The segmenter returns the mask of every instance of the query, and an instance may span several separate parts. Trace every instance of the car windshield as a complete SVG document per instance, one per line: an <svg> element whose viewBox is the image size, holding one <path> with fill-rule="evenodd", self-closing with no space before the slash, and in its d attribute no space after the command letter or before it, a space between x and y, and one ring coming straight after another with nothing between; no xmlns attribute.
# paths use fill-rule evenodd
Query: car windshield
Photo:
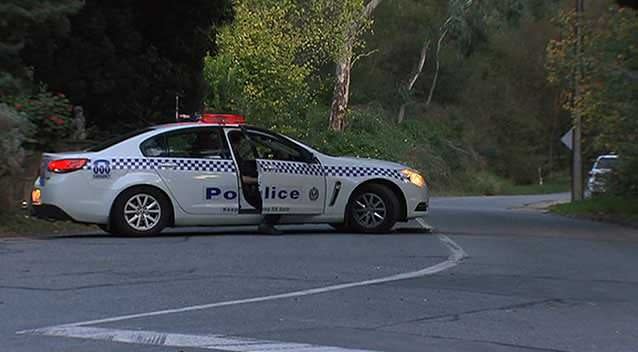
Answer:
<svg viewBox="0 0 638 352"><path fill-rule="evenodd" d="M599 169L615 169L619 160L616 158L601 158L596 164L596 168Z"/></svg>
<svg viewBox="0 0 638 352"><path fill-rule="evenodd" d="M99 152L104 150L110 147L120 143L128 139L142 134L153 130L153 128L146 128L142 129L136 130L135 131L115 137L113 138L98 144L86 150L88 152Z"/></svg>

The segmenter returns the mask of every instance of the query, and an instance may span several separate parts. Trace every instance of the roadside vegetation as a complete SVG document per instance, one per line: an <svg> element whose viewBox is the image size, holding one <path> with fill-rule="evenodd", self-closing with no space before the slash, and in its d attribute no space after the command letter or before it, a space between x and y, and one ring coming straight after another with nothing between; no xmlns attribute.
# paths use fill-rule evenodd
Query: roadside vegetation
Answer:
<svg viewBox="0 0 638 352"><path fill-rule="evenodd" d="M328 152L402 161L424 171L436 192L502 193L508 184L531 185L564 170L567 165L567 151L560 146L559 137L569 126L569 114L557 106L559 89L551 87L546 78L545 63L545 45L558 30L550 21L561 7L561 1L498 1L486 3L473 1L442 1L426 2L398 0L377 1L377 7L369 7L373 2L349 0L336 7L333 1L316 1L309 8L304 1L284 1L241 0L237 2L234 22L220 30L218 37L219 52L205 58L204 75L210 87L205 103L212 111L240 111L256 123L291 134ZM347 99L338 83L345 54L348 65ZM335 125L335 105L347 104L345 116Z"/></svg>
<svg viewBox="0 0 638 352"><path fill-rule="evenodd" d="M23 212L18 212L13 211L0 213L0 237L8 237L20 235L50 235L88 232L99 233L99 230L94 226L85 225L68 222L52 222L33 218L27 215Z"/></svg>
<svg viewBox="0 0 638 352"><path fill-rule="evenodd" d="M605 196L572 203L567 203L555 205L550 208L551 211L557 214L568 216L589 218L590 219L600 221L608 221L638 227L638 202L634 199L616 196Z"/></svg>

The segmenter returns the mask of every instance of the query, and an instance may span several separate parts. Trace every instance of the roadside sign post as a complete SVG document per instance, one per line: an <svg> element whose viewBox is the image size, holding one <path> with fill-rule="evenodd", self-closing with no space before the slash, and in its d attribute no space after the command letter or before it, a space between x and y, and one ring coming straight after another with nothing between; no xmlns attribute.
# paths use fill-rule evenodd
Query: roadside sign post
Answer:
<svg viewBox="0 0 638 352"><path fill-rule="evenodd" d="M580 138L577 137L577 126L574 126L560 138L561 143L567 147L572 153L571 172L572 176L571 199L573 201L582 200L583 189L582 176L582 160L580 157ZM579 147L577 152L577 146Z"/></svg>
<svg viewBox="0 0 638 352"><path fill-rule="evenodd" d="M573 147L574 137L573 138L574 133L574 129L573 127L561 137L560 141L571 151L573 151Z"/></svg>
<svg viewBox="0 0 638 352"><path fill-rule="evenodd" d="M573 132L572 167L572 202L583 200L583 176L582 153L581 143L582 131L582 116L576 105L573 110L574 125ZM576 46L576 52L578 63L574 73L574 104L578 104L581 92L580 85L580 80L583 74L582 47L582 32L584 5L584 0L576 0L576 11L577 15L576 30L577 43Z"/></svg>

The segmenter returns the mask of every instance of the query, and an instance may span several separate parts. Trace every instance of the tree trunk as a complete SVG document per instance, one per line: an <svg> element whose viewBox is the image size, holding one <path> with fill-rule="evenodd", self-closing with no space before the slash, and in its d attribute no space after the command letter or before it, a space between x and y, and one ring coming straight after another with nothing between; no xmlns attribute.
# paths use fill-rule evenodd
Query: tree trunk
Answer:
<svg viewBox="0 0 638 352"><path fill-rule="evenodd" d="M367 19L371 17L373 12L380 4L384 0L370 0L364 8L360 18L353 23L343 49L336 63L336 78L330 112L329 123L330 129L337 132L344 132L346 125L346 114L348 106L352 64L353 62L353 50L355 42L362 28L362 24Z"/></svg>
<svg viewBox="0 0 638 352"><path fill-rule="evenodd" d="M432 101L434 92L437 86L440 69L440 53L442 46L443 42L448 34L449 29L446 28L442 33L438 40L436 54L436 61L435 72L430 89L426 103L426 107L429 107ZM444 26L447 27L451 19L448 20Z"/></svg>
<svg viewBox="0 0 638 352"><path fill-rule="evenodd" d="M397 118L397 123L400 124L404 121L405 115L405 111L408 104L408 102L404 102L400 107L399 112Z"/></svg>
<svg viewBox="0 0 638 352"><path fill-rule="evenodd" d="M409 95L422 72L424 66L427 59L427 55L431 42L430 40L426 40L421 50L420 54L420 58L406 86L406 95ZM405 110L410 101L405 101L401 106L397 117L397 121L399 124L403 122L405 115ZM409 97L405 99L409 99Z"/></svg>
<svg viewBox="0 0 638 352"><path fill-rule="evenodd" d="M336 78L331 106L329 125L330 129L337 132L344 132L346 125L346 116L349 100L349 95L352 64L352 42L349 41L346 45L345 51L343 55L336 64Z"/></svg>
<svg viewBox="0 0 638 352"><path fill-rule="evenodd" d="M443 44L450 30L450 26L454 21L458 21L459 17L449 16L441 27L440 32L441 34L439 38L437 43L436 56L436 63L435 72L430 89L426 103L426 107L429 107L431 103L433 98L434 92L437 86L440 69L440 52ZM473 4L475 2L472 0L467 0L463 5L462 12L464 16Z"/></svg>

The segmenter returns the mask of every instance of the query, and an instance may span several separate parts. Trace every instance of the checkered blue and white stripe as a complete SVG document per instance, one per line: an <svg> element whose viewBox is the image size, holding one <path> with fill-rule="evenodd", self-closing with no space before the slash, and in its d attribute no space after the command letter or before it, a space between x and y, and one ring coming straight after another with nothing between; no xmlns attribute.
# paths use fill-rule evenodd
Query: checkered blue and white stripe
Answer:
<svg viewBox="0 0 638 352"><path fill-rule="evenodd" d="M261 168L270 172L281 174L308 175L313 176L352 177L352 178L363 177L380 177L393 178L404 182L407 178L397 169L373 167L355 166L323 166L319 164L310 164L299 162L292 162L272 160L259 160L258 162ZM221 172L235 173L236 169L233 160L201 159L186 159L172 158L168 159L152 158L115 158L109 160L112 170L149 170L159 169L161 164L167 163L177 165L172 170L185 171L198 171ZM92 164L90 160L84 168L88 170L92 169Z"/></svg>
<svg viewBox="0 0 638 352"><path fill-rule="evenodd" d="M273 173L320 176L323 175L337 177L373 177L371 176L393 178L402 181L407 179L402 175L398 169L381 168L375 167L343 166L322 166L318 164L310 164L298 162L293 162L270 160L258 160L259 164L262 170Z"/></svg>
<svg viewBox="0 0 638 352"><path fill-rule="evenodd" d="M392 178L403 181L407 179L398 169L394 169L374 167L348 166L324 166L325 175L336 177L370 177L374 176Z"/></svg>
<svg viewBox="0 0 638 352"><path fill-rule="evenodd" d="M258 160L259 165L262 169L268 172L285 174L306 175L319 176L323 176L324 172L322 166L319 164L311 164L300 162L294 162L271 160Z"/></svg>
<svg viewBox="0 0 638 352"><path fill-rule="evenodd" d="M149 158L116 158L109 160L112 170L140 170L157 169L161 167L161 164L175 164L173 170L186 171L196 171L225 172L234 173L236 170L233 160L199 159L183 159L173 158L169 159ZM92 169L91 161L85 167L85 169Z"/></svg>

